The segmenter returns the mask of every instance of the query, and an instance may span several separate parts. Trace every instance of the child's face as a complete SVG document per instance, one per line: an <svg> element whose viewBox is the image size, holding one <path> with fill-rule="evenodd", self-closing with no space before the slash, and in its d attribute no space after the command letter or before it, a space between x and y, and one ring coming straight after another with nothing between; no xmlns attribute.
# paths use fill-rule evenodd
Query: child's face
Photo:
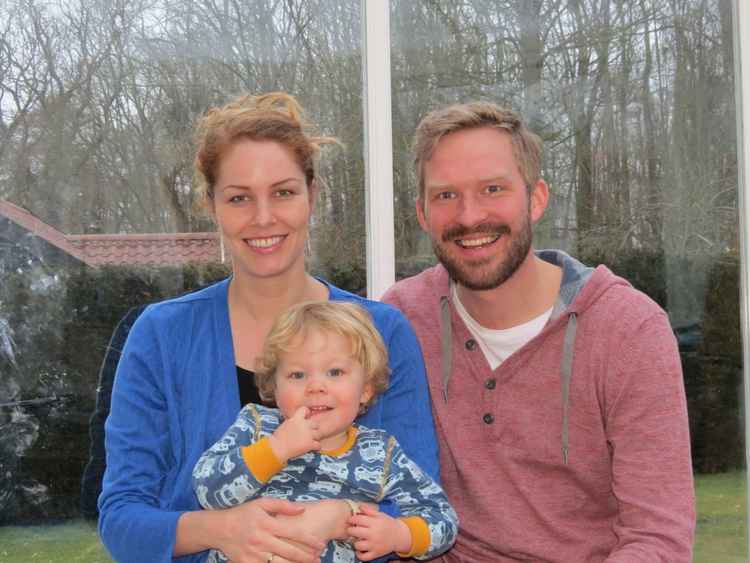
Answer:
<svg viewBox="0 0 750 563"><path fill-rule="evenodd" d="M358 414L360 405L371 398L372 390L366 380L365 370L353 356L350 342L344 337L334 333L312 329L294 339L289 351L283 355L276 371L276 387L275 398L283 416L289 419L300 406L310 409L309 416L317 421L323 437L321 444L324 451L338 448L345 442L348 429Z"/></svg>

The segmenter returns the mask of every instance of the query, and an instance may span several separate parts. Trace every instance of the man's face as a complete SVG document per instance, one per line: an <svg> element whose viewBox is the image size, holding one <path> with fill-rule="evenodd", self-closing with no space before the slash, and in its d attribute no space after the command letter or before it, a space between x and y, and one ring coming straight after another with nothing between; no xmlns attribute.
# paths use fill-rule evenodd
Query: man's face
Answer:
<svg viewBox="0 0 750 563"><path fill-rule="evenodd" d="M420 225L430 235L435 253L453 279L472 290L486 290L498 287L511 277L530 255L532 241L532 224L540 218L547 201L546 185L540 180L530 195L514 157L509 134L490 128L477 128L452 133L440 140L431 158L424 165L424 199L417 202L417 212Z"/></svg>

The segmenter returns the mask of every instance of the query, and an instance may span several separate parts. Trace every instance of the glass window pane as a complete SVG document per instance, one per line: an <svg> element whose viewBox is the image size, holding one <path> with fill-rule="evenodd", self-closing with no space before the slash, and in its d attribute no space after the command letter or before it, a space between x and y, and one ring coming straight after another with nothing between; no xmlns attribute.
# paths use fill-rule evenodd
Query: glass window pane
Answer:
<svg viewBox="0 0 750 563"><path fill-rule="evenodd" d="M111 2L103 0L15 1L0 3L0 298L0 560L29 560L31 544L38 559L68 561L83 552L106 559L92 528L77 520L82 514L93 517L103 462L101 434L116 357L132 318L107 347L114 329L131 308L196 288L228 274L229 268L211 220L195 208L192 174L192 131L195 120L209 107L239 94L285 90L296 96L323 134L337 136L342 146L323 150L322 175L326 182L317 201L309 253L312 270L355 292L365 287L361 34L359 3L341 0L224 2L193 1ZM95 458L80 487L91 448ZM97 400L100 404L90 432L89 422Z"/></svg>
<svg viewBox="0 0 750 563"><path fill-rule="evenodd" d="M391 6L393 113L397 277L408 276L435 262L428 238L420 232L414 213L415 183L410 145L416 124L427 111L454 102L485 98L520 110L545 143L544 176L552 191L552 202L535 233L536 248L558 247L591 264L604 263L647 293L667 310L680 346L689 410L699 512L696 561L746 561L746 500L741 337L739 325L739 259L736 120L731 1L678 0L674 2L470 0L465 2L392 0Z"/></svg>

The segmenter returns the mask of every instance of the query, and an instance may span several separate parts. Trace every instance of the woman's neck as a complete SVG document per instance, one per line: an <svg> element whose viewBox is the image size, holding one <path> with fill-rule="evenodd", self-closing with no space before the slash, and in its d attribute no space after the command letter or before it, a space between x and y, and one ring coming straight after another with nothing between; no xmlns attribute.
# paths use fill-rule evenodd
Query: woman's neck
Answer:
<svg viewBox="0 0 750 563"><path fill-rule="evenodd" d="M302 301L328 299L328 287L305 272L285 281L277 277L265 279L251 279L235 274L230 283L228 291L228 304L234 351L236 364L248 370L255 370L255 362L262 349L263 343L274 321L280 314L291 306Z"/></svg>
<svg viewBox="0 0 750 563"><path fill-rule="evenodd" d="M282 312L297 303L310 300L324 300L328 298L328 290L325 285L305 272L291 279L283 280L277 278L259 279L249 279L245 276L235 275L232 279L229 286L229 307L232 314L262 324L270 324Z"/></svg>

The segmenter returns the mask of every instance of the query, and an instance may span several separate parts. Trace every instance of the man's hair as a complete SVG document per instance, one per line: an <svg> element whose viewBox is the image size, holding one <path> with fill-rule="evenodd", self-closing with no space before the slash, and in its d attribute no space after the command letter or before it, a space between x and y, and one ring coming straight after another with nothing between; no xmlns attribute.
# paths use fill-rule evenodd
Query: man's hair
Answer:
<svg viewBox="0 0 750 563"><path fill-rule="evenodd" d="M362 407L367 408L374 403L376 397L387 389L389 373L387 352L380 333L375 327L368 312L358 305L350 302L324 301L308 301L293 306L276 319L265 341L262 353L257 362L255 379L262 399L267 402L272 402L275 396L276 382L275 376L284 354L290 350L296 337L307 338L308 331L315 330L341 336L348 340L351 347L351 355L364 368L366 381L372 389L372 398Z"/></svg>
<svg viewBox="0 0 750 563"><path fill-rule="evenodd" d="M529 129L518 114L513 111L490 102L474 101L467 103L453 105L430 112L421 121L416 130L413 148L414 149L419 199L424 202L425 188L424 169L425 163L429 161L438 143L444 136L463 130L487 127L507 132L510 136L514 157L528 190L531 191L541 177L542 143L541 139Z"/></svg>

